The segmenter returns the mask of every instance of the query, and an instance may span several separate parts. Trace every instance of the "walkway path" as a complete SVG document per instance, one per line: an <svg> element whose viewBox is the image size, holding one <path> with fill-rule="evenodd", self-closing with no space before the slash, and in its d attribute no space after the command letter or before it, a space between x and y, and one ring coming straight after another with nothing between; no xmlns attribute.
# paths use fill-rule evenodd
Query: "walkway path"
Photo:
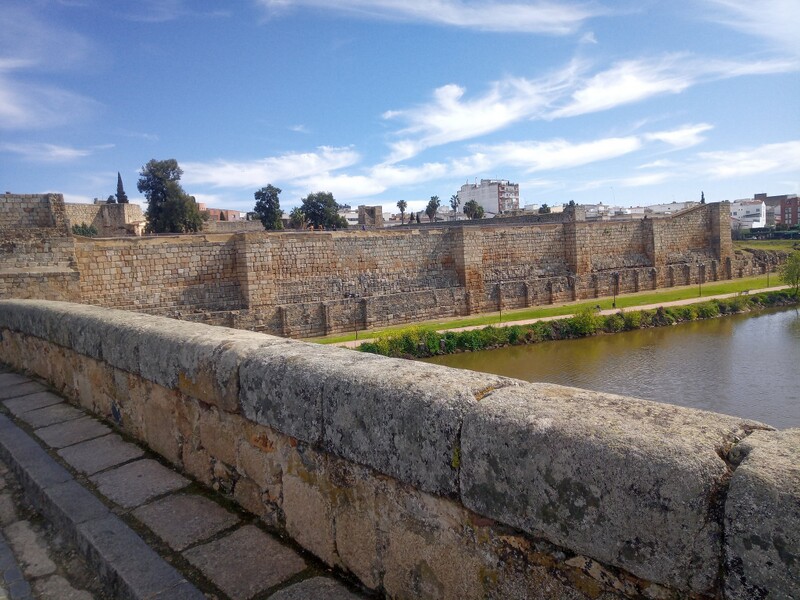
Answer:
<svg viewBox="0 0 800 600"><path fill-rule="evenodd" d="M655 309L659 307L679 306L704 302L715 299L723 299L742 295L743 292L730 293L692 298L658 303L625 307L625 310L644 310ZM505 327L515 325L524 325L542 321L548 321L569 318L575 314L563 314L565 315L550 316L521 320L503 321L495 325ZM488 324L448 328L436 327L437 331L444 332L450 331L454 332L481 329L490 325ZM355 348L364 343L373 342L374 338L353 340L331 344L332 345L350 348ZM752 290L745 293L753 294L762 292L775 291L788 288L790 286L776 286L772 287ZM599 311L600 315L608 315L618 313L622 308L613 308Z"/></svg>
<svg viewBox="0 0 800 600"><path fill-rule="evenodd" d="M123 599L182 600L212 598L220 600L355 600L366 597L344 582L336 580L317 560L262 528L255 517L231 507L230 503L172 470L142 448L122 438L105 423L71 405L38 382L0 366L0 600L62 600Z"/></svg>

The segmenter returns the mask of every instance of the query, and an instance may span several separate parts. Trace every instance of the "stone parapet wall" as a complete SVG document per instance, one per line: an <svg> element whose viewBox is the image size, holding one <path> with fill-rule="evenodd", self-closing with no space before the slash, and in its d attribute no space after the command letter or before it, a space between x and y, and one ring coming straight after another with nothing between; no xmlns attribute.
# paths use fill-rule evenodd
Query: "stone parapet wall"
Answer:
<svg viewBox="0 0 800 600"><path fill-rule="evenodd" d="M236 221L222 221L210 220L203 223L203 231L209 233L226 233L249 232L260 232L264 231L264 227L260 221L248 221L244 220Z"/></svg>
<svg viewBox="0 0 800 600"><path fill-rule="evenodd" d="M562 599L661 598L790 598L800 587L800 431L776 432L761 424L718 414L546 384L537 384L303 343L252 333L68 303L0 300L0 359L44 378L61 393L110 420L200 482L215 487L333 567L349 572L370 588L394 598L537 598Z"/></svg>
<svg viewBox="0 0 800 600"><path fill-rule="evenodd" d="M13 194L7 193L0 196L0 230L18 230L28 228L38 229L43 228L49 229L53 235L66 234L68 230L64 209L63 195L59 194Z"/></svg>
<svg viewBox="0 0 800 600"><path fill-rule="evenodd" d="M65 208L66 215L70 226L85 224L96 228L100 237L116 237L134 235L133 229L129 225L143 222L145 219L140 205L127 203L101 204L90 204L66 203Z"/></svg>

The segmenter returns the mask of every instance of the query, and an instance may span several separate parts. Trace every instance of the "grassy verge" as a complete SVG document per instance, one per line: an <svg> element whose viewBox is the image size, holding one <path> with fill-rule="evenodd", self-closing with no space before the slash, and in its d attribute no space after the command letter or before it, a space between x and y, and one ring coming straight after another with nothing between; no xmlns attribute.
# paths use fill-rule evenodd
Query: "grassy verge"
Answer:
<svg viewBox="0 0 800 600"><path fill-rule="evenodd" d="M588 307L581 309L572 317L549 321L540 321L530 324L501 327L489 326L481 329L440 332L428 327L417 326L383 334L374 339L359 346L358 350L394 357L422 358L435 355L495 348L510 345L519 345L552 340L571 339L605 333L613 333L642 328L661 326L776 306L800 305L800 299L790 290L777 291L708 301L694 304L645 310L624 311L604 316L597 313L596 309Z"/></svg>
<svg viewBox="0 0 800 600"><path fill-rule="evenodd" d="M734 248L738 250L766 250L790 252L794 250L800 249L800 243L793 240L740 240L733 242Z"/></svg>
<svg viewBox="0 0 800 600"><path fill-rule="evenodd" d="M584 309L599 306L603 309L612 309L612 296L561 304L503 311L502 320L506 322L574 314ZM699 297L699 287L694 285L655 290L617 296L616 301L616 308L625 308ZM761 276L709 283L702 285L702 296L711 296L767 287L767 276ZM501 324L498 311L469 317L421 322L419 325L427 329L439 330L473 326ZM408 324L398 326L359 332L361 338L374 338L378 336L407 329ZM355 340L355 333L348 333L319 338L313 338L308 341L326 344ZM771 274L768 284L779 285L777 274Z"/></svg>

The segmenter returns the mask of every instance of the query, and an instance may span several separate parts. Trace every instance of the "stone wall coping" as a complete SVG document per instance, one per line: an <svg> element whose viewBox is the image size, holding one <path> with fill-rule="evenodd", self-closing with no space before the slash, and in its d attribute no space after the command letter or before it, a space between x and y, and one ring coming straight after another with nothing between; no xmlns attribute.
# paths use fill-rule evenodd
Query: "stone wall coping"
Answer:
<svg viewBox="0 0 800 600"><path fill-rule="evenodd" d="M426 492L456 499L470 510L651 581L694 593L708 593L716 587L723 562L725 504L737 449L747 436L789 436L793 445L788 452L797 465L797 434L778 433L757 422L698 410L547 384L532 384L506 378L283 339L267 335L97 307L50 301L0 300L0 328L46 340L279 431L298 440L397 479ZM760 473L772 453L786 449L760 446L738 461ZM752 531L745 515L727 511L726 529ZM788 467L787 459L772 466L774 487L780 488L781 475ZM788 535L783 555L798 556L798 540ZM789 499L800 497L796 475L787 479ZM759 500L766 514L774 508L768 496ZM792 568L789 560L763 569Z"/></svg>

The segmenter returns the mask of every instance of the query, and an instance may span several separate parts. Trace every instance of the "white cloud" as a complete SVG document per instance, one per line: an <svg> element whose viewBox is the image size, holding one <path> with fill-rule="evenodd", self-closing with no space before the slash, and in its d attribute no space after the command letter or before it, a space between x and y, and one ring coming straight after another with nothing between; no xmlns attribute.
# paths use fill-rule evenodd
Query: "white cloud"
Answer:
<svg viewBox="0 0 800 600"><path fill-rule="evenodd" d="M658 160L647 163L638 166L637 169L669 168L675 167L679 164L673 161L665 160Z"/></svg>
<svg viewBox="0 0 800 600"><path fill-rule="evenodd" d="M671 172L659 172L643 175L637 175L629 177L625 177L590 181L575 189L581 191L606 188L627 188L644 187L661 184L673 178L675 174Z"/></svg>
<svg viewBox="0 0 800 600"><path fill-rule="evenodd" d="M573 143L563 140L556 140L545 142L516 142L483 147L482 151L496 161L498 165L509 165L523 168L528 172L560 169L578 166L618 157L639 150L642 146L642 142L636 135L622 138L608 138L582 143Z"/></svg>
<svg viewBox="0 0 800 600"><path fill-rule="evenodd" d="M305 7L344 12L367 18L391 19L489 31L522 32L562 35L574 32L586 20L602 13L597 9L590 9L587 2L582 4L545 0L522 2L504 2L493 0L476 0L469 2L461 0L339 0L332 2L325 0L258 0L260 4L271 14L279 14L293 7Z"/></svg>
<svg viewBox="0 0 800 600"><path fill-rule="evenodd" d="M53 86L22 83L0 73L0 129L13 130L44 129L85 119L96 110L98 104L92 99Z"/></svg>
<svg viewBox="0 0 800 600"><path fill-rule="evenodd" d="M396 133L405 138L391 144L392 153L386 162L396 162L410 158L427 148L484 135L504 128L522 119L541 116L549 106L552 101L567 90L581 66L575 61L560 71L539 79L509 78L491 84L488 92L482 96L464 100L465 89L453 83L435 89L433 102L405 110L386 111L383 116L387 119L401 119L409 125Z"/></svg>
<svg viewBox="0 0 800 600"><path fill-rule="evenodd" d="M648 140L660 141L670 145L677 149L685 149L699 144L706 140L701 134L714 128L712 125L701 123L702 124L689 125L673 130L649 133L644 136Z"/></svg>
<svg viewBox="0 0 800 600"><path fill-rule="evenodd" d="M795 0L760 0L756 2L749 0L705 0L713 9L709 14L709 19L729 27L764 39L776 49L787 52L796 57L800 57L800 36L798 36L798 23L800 23L800 4Z"/></svg>
<svg viewBox="0 0 800 600"><path fill-rule="evenodd" d="M220 160L211 162L187 162L182 165L184 172L183 180L188 184L206 184L215 187L242 188L252 188L257 189L269 183L280 185L284 182L305 181L315 177L326 177L329 172L355 165L360 159L359 154L350 148L319 147L316 152L298 153L288 153L279 156L241 162Z"/></svg>
<svg viewBox="0 0 800 600"><path fill-rule="evenodd" d="M692 85L694 77L692 68L689 72L682 68L684 62L681 56L672 55L655 60L632 60L620 62L588 79L572 95L568 104L552 112L550 116L554 118L567 117L606 110L622 105L643 100L652 96L669 93L680 93Z"/></svg>
<svg viewBox="0 0 800 600"><path fill-rule="evenodd" d="M18 155L27 160L37 162L68 162L91 155L93 151L88 149L81 149L46 143L28 143L24 144L4 143L0 145L0 150Z"/></svg>
<svg viewBox="0 0 800 600"><path fill-rule="evenodd" d="M722 151L702 153L698 154L699 163L697 167L698 171L712 177L721 179L777 172L800 172L800 140L781 143L769 144L740 151Z"/></svg>

